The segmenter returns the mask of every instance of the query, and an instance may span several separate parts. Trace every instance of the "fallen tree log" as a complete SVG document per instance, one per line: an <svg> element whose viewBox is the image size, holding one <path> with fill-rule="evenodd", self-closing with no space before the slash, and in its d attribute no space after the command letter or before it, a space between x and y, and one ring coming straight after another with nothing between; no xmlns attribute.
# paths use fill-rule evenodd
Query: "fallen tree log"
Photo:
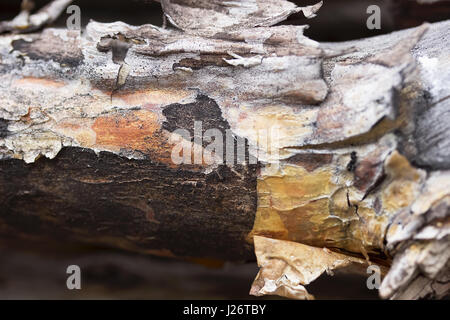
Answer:
<svg viewBox="0 0 450 320"><path fill-rule="evenodd" d="M277 239L285 249L293 242L316 248L328 248L332 257L339 253L361 262L368 261L390 269L382 284L381 295L386 298L413 298L444 295L448 292L449 262L449 163L450 138L448 134L449 90L448 21L354 42L320 44L303 36L304 26L270 26L299 10L312 17L319 7L299 8L284 2L276 11L271 0L260 16L238 15L215 25L208 18L193 25L188 22L196 11L182 10L167 3L163 7L170 21L181 29L165 29L150 25L135 27L118 22L107 24L91 22L85 32L46 28L42 33L0 36L0 232L30 239L72 240L109 245L133 251L176 257L245 261L253 259L253 237ZM278 287L288 288L290 297L309 298L306 292L291 290L304 280L293 283L277 282ZM282 261L281 250L268 261ZM217 7L201 9L213 11L224 19ZM306 257L298 256L304 269Z"/></svg>

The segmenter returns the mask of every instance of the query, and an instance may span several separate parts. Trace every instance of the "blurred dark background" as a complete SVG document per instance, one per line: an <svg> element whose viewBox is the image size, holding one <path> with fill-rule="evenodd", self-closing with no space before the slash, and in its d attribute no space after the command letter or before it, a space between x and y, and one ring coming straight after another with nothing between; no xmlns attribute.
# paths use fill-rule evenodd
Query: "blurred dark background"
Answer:
<svg viewBox="0 0 450 320"><path fill-rule="evenodd" d="M258 271L256 262L237 264L215 262L206 260L201 264L172 259L148 256L100 247L66 243L49 243L32 241L26 242L12 238L0 238L0 299L282 299L268 296L260 298L249 296L250 287ZM307 287L308 291L318 299L378 299L377 290L369 290L366 286L367 275L337 273L334 277L323 275ZM66 286L67 277L66 270L69 265L78 265L81 270L81 290L68 290Z"/></svg>

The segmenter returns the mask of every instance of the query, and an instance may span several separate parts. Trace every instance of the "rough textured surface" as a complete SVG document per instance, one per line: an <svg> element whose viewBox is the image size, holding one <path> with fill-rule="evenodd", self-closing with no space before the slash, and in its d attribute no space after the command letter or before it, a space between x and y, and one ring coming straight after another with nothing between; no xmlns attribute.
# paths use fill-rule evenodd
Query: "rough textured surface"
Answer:
<svg viewBox="0 0 450 320"><path fill-rule="evenodd" d="M218 32L226 30L238 30L244 27L258 27L271 26L286 19L290 15L294 13L301 12L308 18L313 17L322 5L322 2L312 6L304 7L298 7L291 2L283 0L251 0L229 1L206 1L184 0L161 0L161 4L165 14L171 23L175 26L190 33L195 33L207 35L212 35Z"/></svg>
<svg viewBox="0 0 450 320"><path fill-rule="evenodd" d="M0 174L1 202L0 229L3 234L18 233L26 238L41 234L109 245L147 253L232 260L250 260L253 235L287 240L353 257L392 267L382 284L381 295L386 298L441 296L448 291L448 240L448 187L432 193L435 182L446 186L449 154L445 115L448 111L448 43L440 38L449 34L449 21L369 39L338 44L320 44L303 36L304 26L269 26L298 9L285 1L242 1L236 10L213 2L165 1L163 7L173 23L185 31L146 25L135 27L119 22L106 24L91 22L84 33L50 28L38 34L0 36ZM192 137L194 121L203 121L202 134L208 129L230 130L234 140L245 140L246 162L231 167L204 159L194 165L173 163L173 131L184 128L191 135L180 139L205 155L206 145ZM198 10L229 17L215 29L185 25ZM265 8L255 16L253 6L242 8L243 3ZM275 11L269 10L274 3L282 4ZM180 5L189 6L191 10L178 10ZM223 159L220 153L212 158Z"/></svg>
<svg viewBox="0 0 450 320"><path fill-rule="evenodd" d="M245 238L251 228L256 207L256 178L254 166L232 170L224 165L207 174L195 168L173 168L146 160L128 160L110 153L101 153L97 156L93 151L76 148L64 148L55 160L42 159L30 166L19 160L3 160L0 166L0 201L2 205L0 212L0 230L4 233L20 234L27 238L68 239L113 246L139 252L169 256L209 258L225 260L248 260L252 258L251 247L245 244Z"/></svg>
<svg viewBox="0 0 450 320"><path fill-rule="evenodd" d="M314 299L314 296L308 293L304 286L318 278L322 273L333 274L333 270L352 266L363 269L362 267L368 265L365 260L347 256L333 252L325 248L312 247L294 242L278 240L255 236L254 239L258 266L261 268L250 290L250 294L257 296L275 294L295 299Z"/></svg>

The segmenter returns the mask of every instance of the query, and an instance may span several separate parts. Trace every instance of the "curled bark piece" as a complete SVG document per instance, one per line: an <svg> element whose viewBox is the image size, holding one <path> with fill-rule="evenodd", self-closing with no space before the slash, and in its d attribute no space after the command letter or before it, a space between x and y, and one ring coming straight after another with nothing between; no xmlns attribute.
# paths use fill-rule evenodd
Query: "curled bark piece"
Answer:
<svg viewBox="0 0 450 320"><path fill-rule="evenodd" d="M306 17L312 18L322 5L322 2L312 6L304 7L298 7L294 4L288 1L282 0L249 0L223 1L167 0L161 0L161 4L165 14L171 23L175 26L187 32L208 35L212 35L219 32L236 30L244 28L257 27L264 27L271 26L286 19L290 15L302 11Z"/></svg>
<svg viewBox="0 0 450 320"><path fill-rule="evenodd" d="M302 8L302 11L306 18L313 18L317 15L316 14L322 6L323 5L323 1L321 1L317 3L318 4L307 6Z"/></svg>
<svg viewBox="0 0 450 320"><path fill-rule="evenodd" d="M312 295L308 293L304 286L310 283L319 277L322 273L333 274L333 270L344 268L350 266L363 269L367 265L367 261L360 259L333 252L325 248L313 247L294 242L273 239L257 236L254 237L255 252L260 270L251 287L250 294L257 296L266 295L278 295L290 298L299 299L315 299Z"/></svg>

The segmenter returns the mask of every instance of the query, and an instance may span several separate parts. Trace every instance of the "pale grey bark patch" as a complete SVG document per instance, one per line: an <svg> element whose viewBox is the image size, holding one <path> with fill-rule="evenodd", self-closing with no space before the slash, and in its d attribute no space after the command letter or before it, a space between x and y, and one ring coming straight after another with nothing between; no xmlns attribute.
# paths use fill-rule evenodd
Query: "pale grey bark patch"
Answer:
<svg viewBox="0 0 450 320"><path fill-rule="evenodd" d="M383 280L380 290L381 297L395 299L443 298L450 291L450 227L449 223L450 211L450 198L446 194L450 187L450 171L435 171L429 174L426 184L422 187L422 193L410 208L401 211L393 220L386 236L387 249L394 257L393 264L388 274Z"/></svg>
<svg viewBox="0 0 450 320"><path fill-rule="evenodd" d="M282 0L255 0L223 1L161 0L161 4L165 14L171 23L175 26L190 33L209 35L225 30L234 30L245 28L263 26L271 26L286 19L290 15L299 12L303 12L306 17L312 18L322 5L322 2L312 6L304 7L298 7L294 4L288 1Z"/></svg>
<svg viewBox="0 0 450 320"><path fill-rule="evenodd" d="M416 130L414 134L417 150L417 156L414 160L417 164L417 165L435 169L450 169L450 99L447 98L430 107L422 113L418 115L417 119ZM442 121L442 119L446 119L448 121Z"/></svg>

